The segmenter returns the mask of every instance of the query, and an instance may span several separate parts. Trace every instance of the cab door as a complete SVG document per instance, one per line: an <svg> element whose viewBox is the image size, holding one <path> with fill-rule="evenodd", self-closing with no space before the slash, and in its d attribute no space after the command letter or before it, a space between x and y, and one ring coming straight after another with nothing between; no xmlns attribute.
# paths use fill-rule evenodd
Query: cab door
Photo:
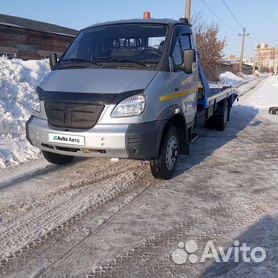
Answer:
<svg viewBox="0 0 278 278"><path fill-rule="evenodd" d="M189 31L186 27L178 27L175 31L173 38L171 50L171 55L173 63L173 70L171 73L172 77L171 78L173 82L175 92L177 97L175 98L176 102L183 110L187 123L188 125L194 121L197 110L197 102L198 80L197 63L196 59L192 66L192 73L188 74L182 69L182 65L184 61L183 54L184 50L190 49L194 49L193 43L191 40L191 35Z"/></svg>

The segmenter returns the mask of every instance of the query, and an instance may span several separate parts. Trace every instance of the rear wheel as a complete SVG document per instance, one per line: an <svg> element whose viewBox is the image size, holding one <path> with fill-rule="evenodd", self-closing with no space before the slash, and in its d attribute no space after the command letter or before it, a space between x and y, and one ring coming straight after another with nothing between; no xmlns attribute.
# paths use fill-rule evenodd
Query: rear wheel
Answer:
<svg viewBox="0 0 278 278"><path fill-rule="evenodd" d="M49 152L42 150L43 155L45 159L49 162L53 164L61 165L69 163L73 160L74 157L72 156L63 155Z"/></svg>
<svg viewBox="0 0 278 278"><path fill-rule="evenodd" d="M216 129L220 131L223 131L226 127L229 115L229 107L228 102L229 101L225 100L224 101L220 108L219 114L216 116L215 117L215 121Z"/></svg>
<svg viewBox="0 0 278 278"><path fill-rule="evenodd" d="M180 142L179 141L179 135L177 130L175 126L170 126L167 131L166 134L163 139L161 146L160 156L157 159L150 161L150 165L152 174L155 178L161 179L165 179L166 180L171 178L174 173L176 168L179 151Z"/></svg>
<svg viewBox="0 0 278 278"><path fill-rule="evenodd" d="M215 127L215 118L216 117L212 116L210 118L206 120L206 128L209 129L214 129Z"/></svg>

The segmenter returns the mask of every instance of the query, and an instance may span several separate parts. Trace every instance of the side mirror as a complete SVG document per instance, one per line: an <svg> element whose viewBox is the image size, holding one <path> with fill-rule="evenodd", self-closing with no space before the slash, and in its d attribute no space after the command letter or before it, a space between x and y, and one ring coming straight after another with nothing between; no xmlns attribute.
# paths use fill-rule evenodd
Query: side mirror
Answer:
<svg viewBox="0 0 278 278"><path fill-rule="evenodd" d="M54 53L50 55L49 58L49 62L51 70L55 67L58 61L58 58L56 53Z"/></svg>
<svg viewBox="0 0 278 278"><path fill-rule="evenodd" d="M185 73L190 74L192 73L192 65L194 61L195 63L196 59L196 55L195 50L191 49L187 49L189 50L184 50L184 61L183 68Z"/></svg>

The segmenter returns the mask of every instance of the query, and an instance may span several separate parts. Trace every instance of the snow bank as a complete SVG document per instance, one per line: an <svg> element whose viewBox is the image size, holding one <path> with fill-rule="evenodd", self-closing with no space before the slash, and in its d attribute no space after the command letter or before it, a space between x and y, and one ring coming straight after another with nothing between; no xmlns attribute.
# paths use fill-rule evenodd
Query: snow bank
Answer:
<svg viewBox="0 0 278 278"><path fill-rule="evenodd" d="M264 81L260 84L258 86L250 96L248 96L248 105L252 106L268 114L268 110L269 108L274 106L278 106L278 76L270 76Z"/></svg>
<svg viewBox="0 0 278 278"><path fill-rule="evenodd" d="M219 80L220 78L221 83L229 85L238 86L245 82L244 78L242 78L236 75L231 72L227 71L219 75Z"/></svg>
<svg viewBox="0 0 278 278"><path fill-rule="evenodd" d="M25 138L25 123L29 118L32 108L32 104L34 100L34 95L36 86L49 71L48 60L33 60L25 61L18 59L9 60L4 57L0 57L0 168L2 168L32 159L36 158L39 152L36 148L32 147Z"/></svg>
<svg viewBox="0 0 278 278"><path fill-rule="evenodd" d="M250 75L240 74L240 76L238 76L234 74L231 72L227 71L219 75L220 82L223 84L228 85L236 86L237 87L252 80L257 79L255 78L261 76L259 75Z"/></svg>

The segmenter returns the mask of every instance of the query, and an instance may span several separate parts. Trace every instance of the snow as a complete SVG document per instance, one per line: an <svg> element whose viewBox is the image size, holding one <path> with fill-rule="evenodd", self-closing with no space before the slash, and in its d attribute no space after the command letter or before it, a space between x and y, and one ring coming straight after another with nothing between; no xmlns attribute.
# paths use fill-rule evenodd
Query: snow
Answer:
<svg viewBox="0 0 278 278"><path fill-rule="evenodd" d="M268 112L269 107L278 106L278 76L271 76L266 79L266 81L258 85L252 94L252 95L248 96L248 102L249 106L251 106L257 108L263 113Z"/></svg>
<svg viewBox="0 0 278 278"><path fill-rule="evenodd" d="M236 75L231 72L227 71L225 72L220 74L219 77L221 83L227 85L229 85L238 86L247 82L255 78L253 75L242 75L242 77Z"/></svg>
<svg viewBox="0 0 278 278"><path fill-rule="evenodd" d="M10 60L5 57L0 57L0 65L1 69L0 74L0 145L0 168L4 168L8 166L14 165L37 157L39 152L37 149L31 146L25 137L25 123L29 118L34 100L36 86L49 71L48 60L33 60L25 61L18 59L14 59Z"/></svg>
<svg viewBox="0 0 278 278"><path fill-rule="evenodd" d="M259 81L259 77L263 76L262 75L255 72L255 75L246 75L241 73L241 74L236 75L233 73L229 71L227 71L225 72L220 74L219 76L220 82L214 83L209 82L209 87L212 88L220 88L224 86L222 85L230 85L236 87L238 87L248 83L250 83L253 81Z"/></svg>

